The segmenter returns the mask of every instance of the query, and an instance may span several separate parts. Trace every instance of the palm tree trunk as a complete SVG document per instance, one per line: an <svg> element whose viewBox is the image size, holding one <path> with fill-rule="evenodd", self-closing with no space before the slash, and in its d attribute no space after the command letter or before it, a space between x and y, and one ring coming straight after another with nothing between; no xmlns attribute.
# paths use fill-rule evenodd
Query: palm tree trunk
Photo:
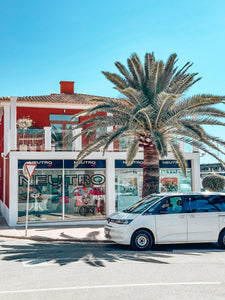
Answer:
<svg viewBox="0 0 225 300"><path fill-rule="evenodd" d="M150 147L145 145L144 150L143 173L143 197L154 193L158 193L159 191L159 154L155 146Z"/></svg>

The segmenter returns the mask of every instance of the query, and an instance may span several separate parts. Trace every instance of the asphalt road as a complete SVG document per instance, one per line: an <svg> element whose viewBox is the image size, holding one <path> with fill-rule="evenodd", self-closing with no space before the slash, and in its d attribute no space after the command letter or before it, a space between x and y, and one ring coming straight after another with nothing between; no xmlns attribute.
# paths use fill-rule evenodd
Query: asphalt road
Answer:
<svg viewBox="0 0 225 300"><path fill-rule="evenodd" d="M113 244L84 244L63 242L57 243L46 243L21 240L0 239L0 299L8 300L21 299L26 300L45 299L64 300L71 299L76 300L85 299L89 300L114 299L130 299L204 299L225 299L225 251L219 249L216 244L175 246L164 246L156 247L152 251L142 252L133 251L126 247Z"/></svg>

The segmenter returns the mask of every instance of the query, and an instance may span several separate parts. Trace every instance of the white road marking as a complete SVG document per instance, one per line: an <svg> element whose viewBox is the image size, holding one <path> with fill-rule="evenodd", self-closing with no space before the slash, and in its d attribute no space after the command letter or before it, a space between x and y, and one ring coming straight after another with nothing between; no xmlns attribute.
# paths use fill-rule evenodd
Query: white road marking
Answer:
<svg viewBox="0 0 225 300"><path fill-rule="evenodd" d="M98 289L113 288L134 287L139 287L160 286L166 286L187 285L220 285L223 283L219 282L173 282L169 283L150 283L130 284L125 284L105 285L83 286L67 287L47 288L36 289L18 290L0 291L0 294L13 294L24 293L43 292L59 291L68 290L77 290Z"/></svg>

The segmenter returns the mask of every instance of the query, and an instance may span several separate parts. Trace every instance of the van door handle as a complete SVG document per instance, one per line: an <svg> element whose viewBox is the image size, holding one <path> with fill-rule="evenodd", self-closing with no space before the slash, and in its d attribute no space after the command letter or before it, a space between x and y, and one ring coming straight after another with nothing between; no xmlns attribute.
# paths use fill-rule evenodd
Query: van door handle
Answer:
<svg viewBox="0 0 225 300"><path fill-rule="evenodd" d="M179 215L179 218L185 218L185 215Z"/></svg>

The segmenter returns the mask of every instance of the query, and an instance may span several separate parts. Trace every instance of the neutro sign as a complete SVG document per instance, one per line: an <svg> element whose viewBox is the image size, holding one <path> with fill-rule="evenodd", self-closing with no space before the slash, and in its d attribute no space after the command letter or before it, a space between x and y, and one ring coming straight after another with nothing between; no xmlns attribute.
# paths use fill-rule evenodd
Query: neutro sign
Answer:
<svg viewBox="0 0 225 300"><path fill-rule="evenodd" d="M100 169L105 169L106 167L106 161L104 160L84 160L75 168L80 169L93 169L91 168L97 169L102 168ZM77 161L75 160L64 160L64 167L65 169L69 169L74 168L74 166Z"/></svg>
<svg viewBox="0 0 225 300"><path fill-rule="evenodd" d="M37 169L62 169L63 167L63 161L61 160L32 160L34 161L29 161L30 164L35 164L37 165ZM24 164L27 163L29 162L28 161L24 160L18 160L18 169L22 169Z"/></svg>
<svg viewBox="0 0 225 300"><path fill-rule="evenodd" d="M74 169L75 163L78 161L74 160L34 160L28 163L36 164L37 165L37 169ZM78 169L105 169L106 167L106 161L104 160L84 160L75 168ZM25 160L19 160L18 163L18 169L22 169L25 163L29 162Z"/></svg>
<svg viewBox="0 0 225 300"><path fill-rule="evenodd" d="M115 168L130 168L128 169L135 168L143 168L143 161L141 160L134 160L133 164L131 166L127 166L125 160L115 160ZM160 160L159 163L159 167L162 168L169 169L173 168L174 169L178 169L180 168L176 160ZM191 160L186 160L186 166L187 168L191 168Z"/></svg>

